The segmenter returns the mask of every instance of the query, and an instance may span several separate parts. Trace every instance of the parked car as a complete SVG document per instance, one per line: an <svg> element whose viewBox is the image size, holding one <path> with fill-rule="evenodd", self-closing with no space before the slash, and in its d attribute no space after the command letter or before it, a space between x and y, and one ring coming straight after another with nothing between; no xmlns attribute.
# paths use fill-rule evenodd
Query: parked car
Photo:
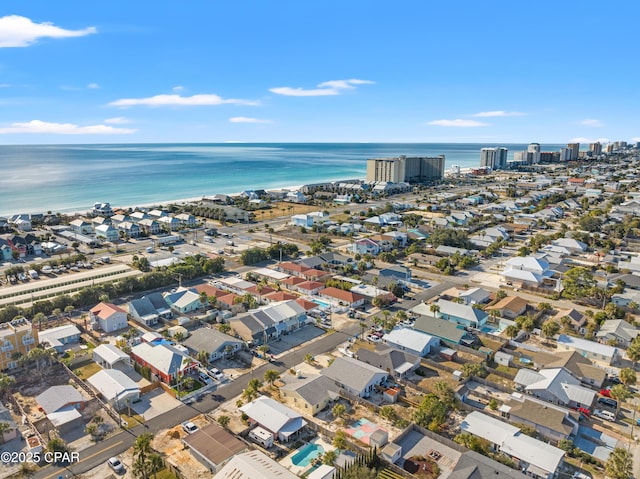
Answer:
<svg viewBox="0 0 640 479"><path fill-rule="evenodd" d="M615 414L609 411L601 410L597 410L594 412L594 416L595 416L608 421L615 422L616 419Z"/></svg>
<svg viewBox="0 0 640 479"><path fill-rule="evenodd" d="M599 392L600 395L611 398L611 389L609 388L604 388L599 391Z"/></svg>
<svg viewBox="0 0 640 479"><path fill-rule="evenodd" d="M618 404L616 400L606 397L599 397L597 401L600 404L602 404L609 407L617 409Z"/></svg>
<svg viewBox="0 0 640 479"><path fill-rule="evenodd" d="M187 422L182 423L182 428L186 433L191 434L195 433L198 429L198 428L193 422L189 421Z"/></svg>
<svg viewBox="0 0 640 479"><path fill-rule="evenodd" d="M218 380L220 380L224 377L224 373L218 369L214 367L213 367L209 369L209 374L213 377Z"/></svg>
<svg viewBox="0 0 640 479"><path fill-rule="evenodd" d="M579 412L588 417L590 417L591 413L592 412L588 409L583 407L579 407L578 410Z"/></svg>
<svg viewBox="0 0 640 479"><path fill-rule="evenodd" d="M112 457L107 460L107 464L114 472L118 474L122 474L125 472L125 468L122 462L116 457Z"/></svg>

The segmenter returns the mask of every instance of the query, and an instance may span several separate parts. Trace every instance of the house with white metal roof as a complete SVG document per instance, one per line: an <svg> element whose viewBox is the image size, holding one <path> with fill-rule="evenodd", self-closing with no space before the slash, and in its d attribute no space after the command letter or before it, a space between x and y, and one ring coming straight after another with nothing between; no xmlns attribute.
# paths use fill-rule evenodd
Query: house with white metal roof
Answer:
<svg viewBox="0 0 640 479"><path fill-rule="evenodd" d="M125 352L113 345L109 344L99 344L93 351L92 356L94 361L104 369L111 369L118 366L125 367L130 365L130 357Z"/></svg>
<svg viewBox="0 0 640 479"><path fill-rule="evenodd" d="M87 381L102 397L107 402L118 409L140 398L140 389L137 383L121 371L116 369L104 369L88 378Z"/></svg>
<svg viewBox="0 0 640 479"><path fill-rule="evenodd" d="M392 347L402 351L406 351L419 356L427 356L431 351L432 347L437 347L439 344L439 339L420 331L408 328L399 328L391 331L382 337L382 341Z"/></svg>
<svg viewBox="0 0 640 479"><path fill-rule="evenodd" d="M41 344L46 343L57 351L62 352L65 345L76 343L79 341L81 333L79 329L73 324L69 324L44 330L38 333L38 337Z"/></svg>
<svg viewBox="0 0 640 479"><path fill-rule="evenodd" d="M182 314L194 311L203 307L198 292L194 289L180 288L174 293L169 293L164 295L164 298L170 308Z"/></svg>
<svg viewBox="0 0 640 479"><path fill-rule="evenodd" d="M583 356L597 363L608 366L615 365L622 356L618 348L576 337L560 334L557 340L558 351L567 351L571 350L579 353Z"/></svg>
<svg viewBox="0 0 640 479"><path fill-rule="evenodd" d="M302 418L301 414L266 396L261 396L247 404L244 405L239 409L248 416L251 422L256 424L267 430L277 436L279 440L284 442L288 441L308 423Z"/></svg>
<svg viewBox="0 0 640 479"><path fill-rule="evenodd" d="M488 319L488 314L482 310L466 304L462 304L451 301L441 299L436 302L438 309L437 316L448 321L468 327L480 329L485 325Z"/></svg>
<svg viewBox="0 0 640 479"><path fill-rule="evenodd" d="M296 475L260 451L255 450L233 456L227 464L215 475L216 479L299 479Z"/></svg>
<svg viewBox="0 0 640 479"><path fill-rule="evenodd" d="M555 476L562 465L565 451L524 434L517 428L501 421L496 418L474 411L467 415L460 425L461 430L482 438L490 442L496 449L505 453L518 461L519 469L527 475L543 479L550 479Z"/></svg>
<svg viewBox="0 0 640 479"><path fill-rule="evenodd" d="M596 391L582 386L579 380L574 377L570 372L563 368L549 368L538 371L527 369L520 369L517 374L514 380L515 384L523 388L527 393L544 400L559 405L571 407L581 407L590 408L596 396Z"/></svg>

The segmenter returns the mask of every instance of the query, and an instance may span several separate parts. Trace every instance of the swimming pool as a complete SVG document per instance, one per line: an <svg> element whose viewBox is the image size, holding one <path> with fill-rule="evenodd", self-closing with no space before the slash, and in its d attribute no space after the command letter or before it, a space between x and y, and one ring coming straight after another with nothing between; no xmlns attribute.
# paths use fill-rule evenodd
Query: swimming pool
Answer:
<svg viewBox="0 0 640 479"><path fill-rule="evenodd" d="M306 467L315 459L324 453L324 448L317 444L308 444L300 449L291 459L292 463L297 466L302 467Z"/></svg>
<svg viewBox="0 0 640 479"><path fill-rule="evenodd" d="M323 309L327 309L331 307L331 304L321 300L314 298L311 301L317 304Z"/></svg>

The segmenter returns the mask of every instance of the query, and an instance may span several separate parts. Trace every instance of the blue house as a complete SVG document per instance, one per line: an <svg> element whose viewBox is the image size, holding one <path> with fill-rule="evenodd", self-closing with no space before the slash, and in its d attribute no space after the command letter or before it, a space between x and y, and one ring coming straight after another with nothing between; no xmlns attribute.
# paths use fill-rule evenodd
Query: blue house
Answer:
<svg viewBox="0 0 640 479"><path fill-rule="evenodd" d="M485 325L489 315L483 310L473 307L470 305L462 304L451 301L441 299L436 303L439 309L437 315L442 319L467 327L478 329L482 329Z"/></svg>
<svg viewBox="0 0 640 479"><path fill-rule="evenodd" d="M45 330L38 333L39 343L46 343L58 352L62 352L65 348L65 346L79 341L81 333L79 329L74 325L70 324Z"/></svg>

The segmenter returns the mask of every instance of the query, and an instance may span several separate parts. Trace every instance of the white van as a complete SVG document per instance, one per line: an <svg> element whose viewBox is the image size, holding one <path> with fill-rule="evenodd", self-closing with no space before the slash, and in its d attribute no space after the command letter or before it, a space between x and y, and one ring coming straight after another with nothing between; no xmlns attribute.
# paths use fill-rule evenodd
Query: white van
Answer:
<svg viewBox="0 0 640 479"><path fill-rule="evenodd" d="M604 419L608 421L615 422L616 418L615 414L609 411L601 410L597 410L594 412L594 416Z"/></svg>

